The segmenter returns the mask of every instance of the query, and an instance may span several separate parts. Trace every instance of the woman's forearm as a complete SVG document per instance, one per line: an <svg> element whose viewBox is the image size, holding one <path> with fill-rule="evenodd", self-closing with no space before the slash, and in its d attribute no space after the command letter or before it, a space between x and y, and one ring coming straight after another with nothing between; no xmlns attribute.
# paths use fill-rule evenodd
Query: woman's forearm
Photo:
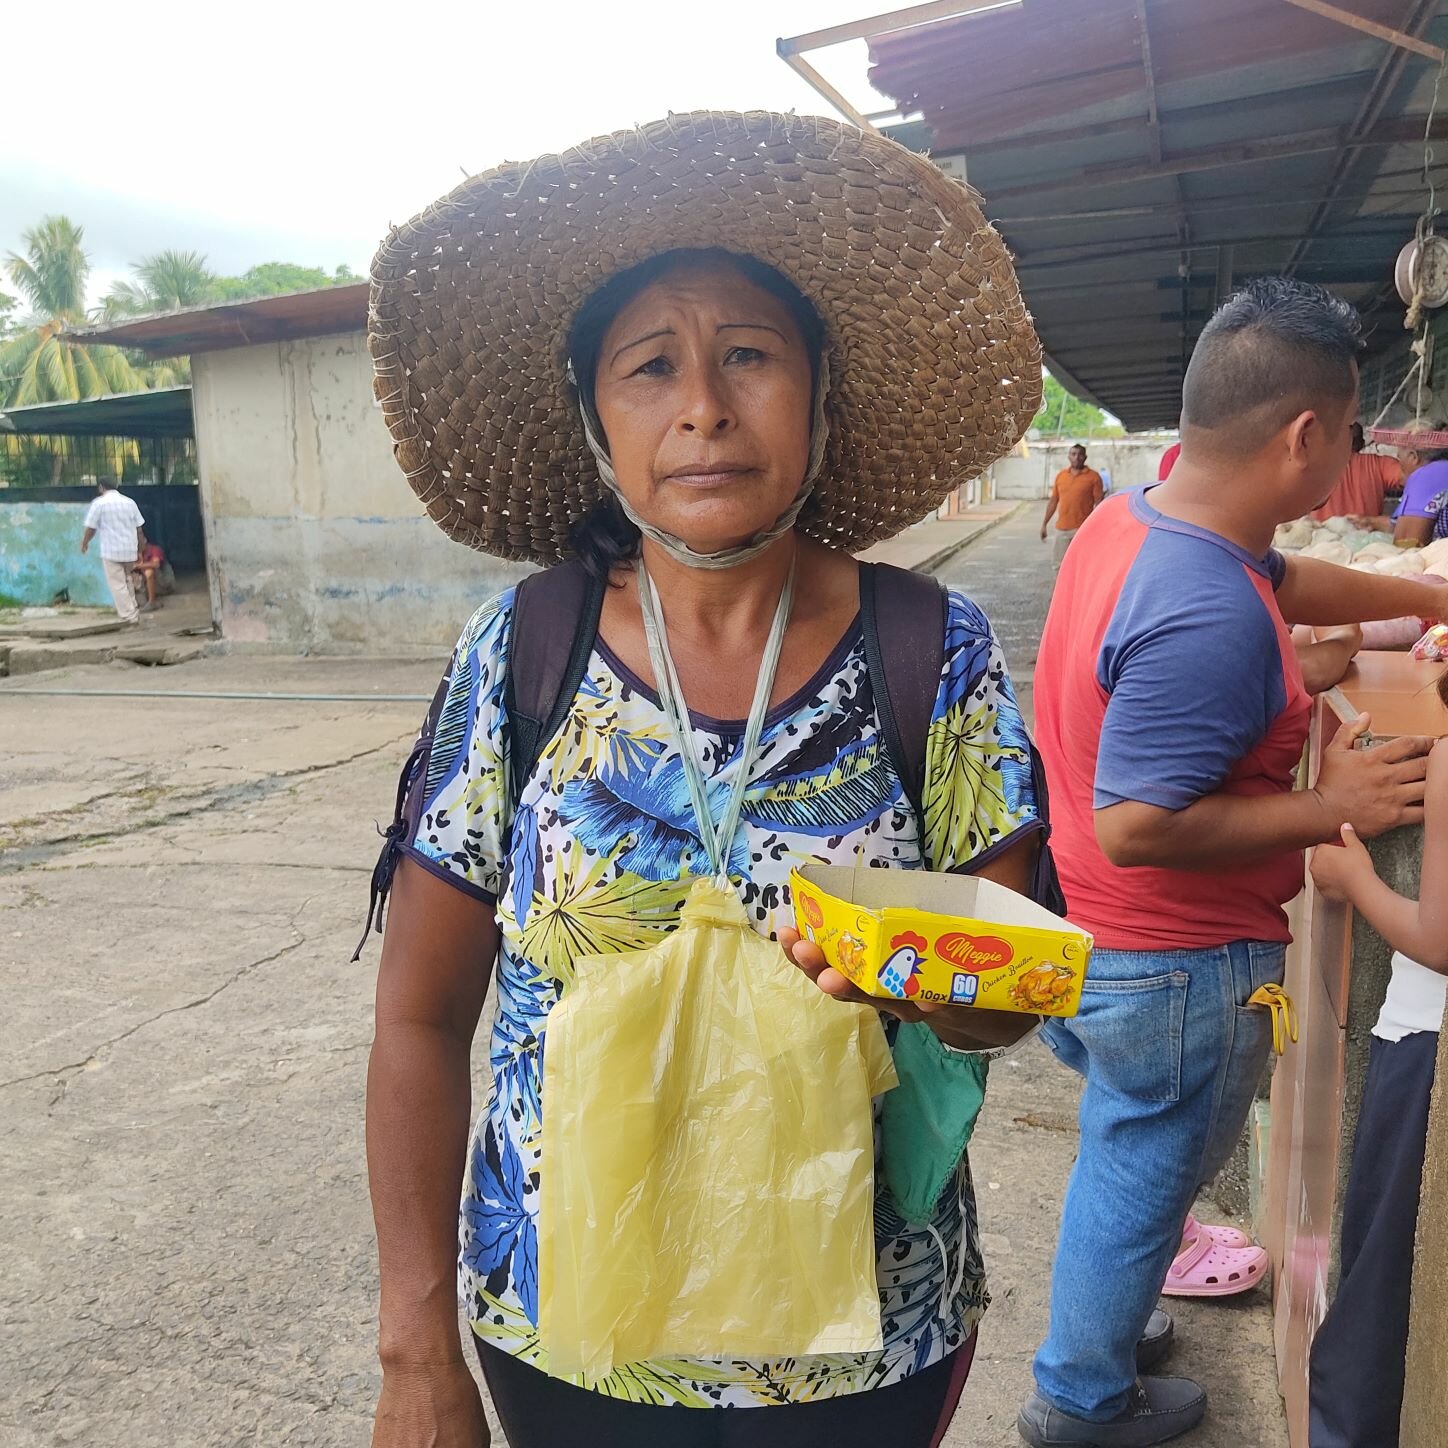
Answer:
<svg viewBox="0 0 1448 1448"><path fill-rule="evenodd" d="M368 1071L366 1136L370 1189L376 1228L380 1275L379 1356L387 1364L436 1364L460 1358L456 1279L458 1210L470 1125L469 1044L442 1027L415 1022L379 1020Z"/></svg>

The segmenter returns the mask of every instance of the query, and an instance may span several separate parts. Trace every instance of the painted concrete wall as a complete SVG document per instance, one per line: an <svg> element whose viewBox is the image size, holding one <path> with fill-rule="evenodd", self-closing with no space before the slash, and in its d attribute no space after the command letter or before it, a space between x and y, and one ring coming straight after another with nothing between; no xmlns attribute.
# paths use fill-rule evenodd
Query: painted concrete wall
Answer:
<svg viewBox="0 0 1448 1448"><path fill-rule="evenodd" d="M178 573L204 570L205 561L198 488L191 484L129 484L121 490L139 506L147 538L163 547L167 557ZM33 502L59 502L87 504L97 495L94 486L52 486L0 489L0 507Z"/></svg>
<svg viewBox="0 0 1448 1448"><path fill-rule="evenodd" d="M1066 457L1075 439L1029 443L1029 458L1012 455L998 461L993 468L997 498L1046 499L1055 475L1068 465ZM1156 481L1159 462L1170 441L1128 437L1120 439L1081 440L1088 450L1088 464L1100 471L1109 471L1112 490L1119 490L1137 487Z"/></svg>
<svg viewBox="0 0 1448 1448"><path fill-rule="evenodd" d="M453 543L427 517L394 461L388 433L372 398L370 361L361 332L205 353L193 359L193 402L213 599L223 636L237 645L334 652L404 653L449 648L474 608L526 571Z"/></svg>
<svg viewBox="0 0 1448 1448"><path fill-rule="evenodd" d="M48 605L60 590L68 588L72 604L109 606L112 602L94 542L89 555L80 555L79 548L88 501L69 502L10 502L0 505L0 606L27 605Z"/></svg>

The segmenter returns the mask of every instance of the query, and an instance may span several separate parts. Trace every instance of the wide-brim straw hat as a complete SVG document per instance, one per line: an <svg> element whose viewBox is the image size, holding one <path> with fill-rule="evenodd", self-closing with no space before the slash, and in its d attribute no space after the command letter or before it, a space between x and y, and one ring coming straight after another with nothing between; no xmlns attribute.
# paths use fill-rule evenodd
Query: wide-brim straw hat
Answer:
<svg viewBox="0 0 1448 1448"><path fill-rule="evenodd" d="M1041 403L1040 349L1007 252L971 191L925 158L882 136L818 117L697 111L592 140L561 154L503 165L469 179L388 236L373 261L369 332L378 394L402 469L432 518L454 539L503 558L549 564L569 555L569 532L603 493L566 373L568 329L585 300L610 277L662 251L719 248L756 257L789 278L820 312L831 353L830 434L823 468L798 523L803 532L840 549L857 551L931 514L954 488L978 474L1017 443Z"/></svg>

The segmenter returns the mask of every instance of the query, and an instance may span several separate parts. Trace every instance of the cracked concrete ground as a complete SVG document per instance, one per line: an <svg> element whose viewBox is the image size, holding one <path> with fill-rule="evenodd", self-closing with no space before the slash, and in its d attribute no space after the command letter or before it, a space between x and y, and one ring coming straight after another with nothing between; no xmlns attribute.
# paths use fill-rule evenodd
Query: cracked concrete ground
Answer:
<svg viewBox="0 0 1448 1448"><path fill-rule="evenodd" d="M228 1448L366 1444L377 1380L373 1355L375 1270L363 1151L362 1103L376 946L359 966L348 962L363 920L376 834L424 703L376 701L376 694L432 695L438 664L251 658L209 659L182 669L142 673L116 664L0 684L0 972L8 1008L0 1024L0 1231L8 1253L0 1300L0 1442L10 1448L81 1444L113 1448ZM1015 1412L1044 1323L1047 1277L1061 1192L1075 1149L1075 1082L1040 1051L998 1068L972 1151L996 1301L948 1448L1012 1448ZM1177 1367L1196 1372L1213 1390L1213 1414L1192 1448L1275 1448L1284 1441L1271 1373L1269 1312L1258 1294L1236 1304L1183 1307ZM165 689L365 694L364 700L328 703L162 699ZM100 699L44 696L20 688L142 688L157 697ZM956 564L989 607L987 580L971 553ZM1001 606L1032 607L1035 594L1018 578Z"/></svg>

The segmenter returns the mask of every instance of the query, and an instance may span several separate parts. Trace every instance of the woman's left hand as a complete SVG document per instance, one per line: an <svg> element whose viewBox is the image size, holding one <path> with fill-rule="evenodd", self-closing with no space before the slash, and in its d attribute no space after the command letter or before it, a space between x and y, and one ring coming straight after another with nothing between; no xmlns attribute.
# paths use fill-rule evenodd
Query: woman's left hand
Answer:
<svg viewBox="0 0 1448 1448"><path fill-rule="evenodd" d="M858 989L841 971L829 965L820 947L791 929L780 929L777 938L787 957L824 993L837 1000L867 1005L908 1022L925 1021L943 1042L958 1049L989 1049L1010 1045L1036 1027L1038 1017L946 1003L904 1001L870 995Z"/></svg>

